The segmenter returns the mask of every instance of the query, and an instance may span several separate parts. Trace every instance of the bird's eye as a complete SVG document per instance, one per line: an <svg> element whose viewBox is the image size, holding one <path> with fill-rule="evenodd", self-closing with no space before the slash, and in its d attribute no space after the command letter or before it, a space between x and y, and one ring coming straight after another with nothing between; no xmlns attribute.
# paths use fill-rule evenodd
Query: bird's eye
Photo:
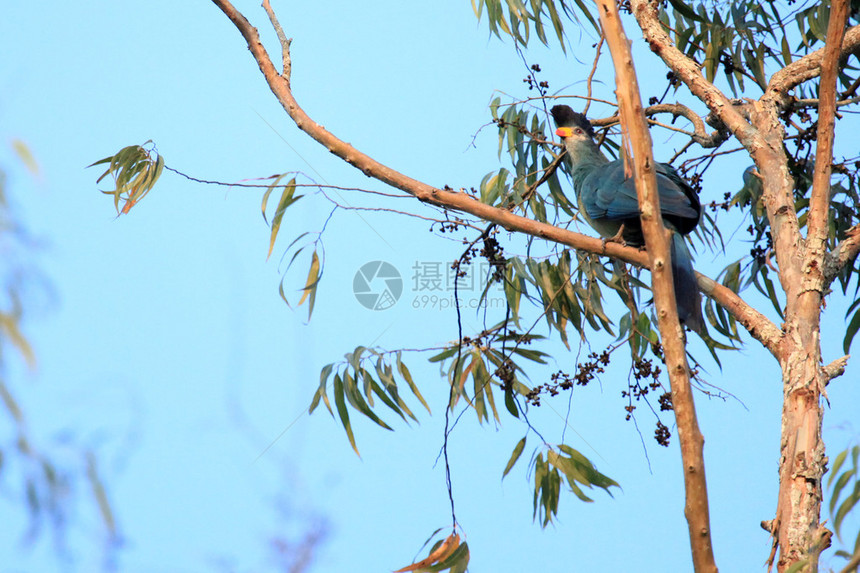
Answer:
<svg viewBox="0 0 860 573"><path fill-rule="evenodd" d="M575 134L581 135L583 132L581 128L576 128L574 131Z"/></svg>

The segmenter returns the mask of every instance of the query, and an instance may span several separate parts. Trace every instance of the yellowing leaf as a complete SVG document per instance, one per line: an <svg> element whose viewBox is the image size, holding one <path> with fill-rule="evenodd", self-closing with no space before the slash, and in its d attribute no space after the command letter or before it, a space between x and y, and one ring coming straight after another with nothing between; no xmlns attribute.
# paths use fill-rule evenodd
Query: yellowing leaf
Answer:
<svg viewBox="0 0 860 573"><path fill-rule="evenodd" d="M312 254L312 259L305 287L304 286L302 296L298 303L299 307L305 300L309 300L309 310L308 319L310 319L314 306L317 286L321 277L320 266L320 260L316 250Z"/></svg>
<svg viewBox="0 0 860 573"><path fill-rule="evenodd" d="M460 537L458 533L453 533L440 544L424 559L395 571L392 573L403 573L422 570L432 566L443 561L453 553L460 546Z"/></svg>

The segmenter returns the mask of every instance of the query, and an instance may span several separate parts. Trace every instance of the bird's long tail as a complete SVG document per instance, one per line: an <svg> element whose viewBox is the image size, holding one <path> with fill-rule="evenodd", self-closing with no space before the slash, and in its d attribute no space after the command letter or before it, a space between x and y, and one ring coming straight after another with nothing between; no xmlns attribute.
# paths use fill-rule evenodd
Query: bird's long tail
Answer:
<svg viewBox="0 0 860 573"><path fill-rule="evenodd" d="M677 306L680 322L701 335L705 332L701 297L692 263L692 257L683 235L673 231L672 236L671 250L673 281Z"/></svg>

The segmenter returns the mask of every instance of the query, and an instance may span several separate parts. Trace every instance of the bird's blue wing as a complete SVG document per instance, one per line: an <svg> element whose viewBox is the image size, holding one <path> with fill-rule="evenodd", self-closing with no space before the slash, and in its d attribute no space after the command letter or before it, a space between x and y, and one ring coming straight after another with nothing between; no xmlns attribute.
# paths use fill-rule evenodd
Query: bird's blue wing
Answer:
<svg viewBox="0 0 860 573"><path fill-rule="evenodd" d="M582 201L588 216L593 219L623 220L637 217L640 211L634 179L625 177L623 161L617 160L591 170L587 177L582 181L581 188ZM698 222L700 208L697 196L689 186L669 165L657 164L657 180L662 214L666 216Z"/></svg>
<svg viewBox="0 0 860 573"><path fill-rule="evenodd" d="M639 216L639 206L635 188L632 180L626 181L624 175L624 169L621 161L614 161L592 169L581 185L581 201L586 210L587 215L594 220L622 220Z"/></svg>

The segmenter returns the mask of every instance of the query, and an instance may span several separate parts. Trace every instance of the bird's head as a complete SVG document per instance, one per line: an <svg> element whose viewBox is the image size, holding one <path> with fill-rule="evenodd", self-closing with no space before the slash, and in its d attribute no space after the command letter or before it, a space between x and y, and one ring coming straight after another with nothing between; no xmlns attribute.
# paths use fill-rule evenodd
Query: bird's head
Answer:
<svg viewBox="0 0 860 573"><path fill-rule="evenodd" d="M564 139L571 138L575 140L592 140L595 134L593 127L584 115L573 111L568 105L555 105L550 112L557 126L556 134Z"/></svg>

